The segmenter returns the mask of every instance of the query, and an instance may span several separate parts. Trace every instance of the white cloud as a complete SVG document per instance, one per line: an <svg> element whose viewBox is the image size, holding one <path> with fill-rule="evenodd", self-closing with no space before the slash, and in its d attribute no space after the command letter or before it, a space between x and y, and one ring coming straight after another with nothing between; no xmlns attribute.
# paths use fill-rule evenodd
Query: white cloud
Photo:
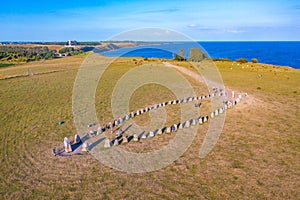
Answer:
<svg viewBox="0 0 300 200"><path fill-rule="evenodd" d="M226 31L225 29L225 32L230 33L234 33L235 34L239 33L248 32L244 30L230 29L227 29Z"/></svg>
<svg viewBox="0 0 300 200"><path fill-rule="evenodd" d="M193 23L191 24L189 24L188 27L193 27L191 28L196 27L199 25Z"/></svg>

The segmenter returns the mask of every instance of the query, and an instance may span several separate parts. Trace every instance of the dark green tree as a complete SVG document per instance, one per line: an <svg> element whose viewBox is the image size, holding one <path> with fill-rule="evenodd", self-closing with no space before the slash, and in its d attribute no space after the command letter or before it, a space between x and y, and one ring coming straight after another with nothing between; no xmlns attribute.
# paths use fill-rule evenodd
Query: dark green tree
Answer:
<svg viewBox="0 0 300 200"><path fill-rule="evenodd" d="M251 62L252 60L252 63L258 63L258 59L254 58L252 58Z"/></svg>
<svg viewBox="0 0 300 200"><path fill-rule="evenodd" d="M247 59L243 58L239 58L235 61L241 63L247 63L249 61Z"/></svg>

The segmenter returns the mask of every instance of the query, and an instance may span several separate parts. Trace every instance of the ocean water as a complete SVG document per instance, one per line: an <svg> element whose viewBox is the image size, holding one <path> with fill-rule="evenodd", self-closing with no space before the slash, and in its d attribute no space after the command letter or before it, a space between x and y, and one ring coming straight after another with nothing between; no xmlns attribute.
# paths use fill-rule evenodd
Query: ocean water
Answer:
<svg viewBox="0 0 300 200"><path fill-rule="evenodd" d="M257 58L260 63L265 63L277 65L288 66L295 68L300 69L300 41L286 42L277 41L275 42L198 42L194 43L190 42L168 43L159 45L145 46L140 46L133 48L124 48L102 53L107 56L139 57L152 58L161 58L172 59L180 48L184 48L186 57L190 48L202 47L202 50L206 51L211 58L228 58L232 60L235 60L239 58L246 58L249 62L253 58Z"/></svg>

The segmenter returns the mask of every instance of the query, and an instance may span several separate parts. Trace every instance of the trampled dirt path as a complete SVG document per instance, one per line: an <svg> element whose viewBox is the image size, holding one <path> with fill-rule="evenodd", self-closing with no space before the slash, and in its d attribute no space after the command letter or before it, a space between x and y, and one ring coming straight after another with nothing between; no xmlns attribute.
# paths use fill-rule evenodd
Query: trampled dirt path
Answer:
<svg viewBox="0 0 300 200"><path fill-rule="evenodd" d="M197 81L201 82L201 83L213 85L218 88L222 88L223 87L226 89L227 97L230 100L235 100L231 98L232 96L232 91L236 92L235 93L236 98L238 94L244 94L248 91L244 91L242 92L234 90L224 85L222 85L218 83L214 82L210 80L205 79L200 75L187 69L186 68L171 64L172 63L167 62L163 62L164 65L168 67L171 67L179 71L184 74L189 76L193 78ZM247 103L253 103L254 99L254 98L251 94L251 97L247 96Z"/></svg>

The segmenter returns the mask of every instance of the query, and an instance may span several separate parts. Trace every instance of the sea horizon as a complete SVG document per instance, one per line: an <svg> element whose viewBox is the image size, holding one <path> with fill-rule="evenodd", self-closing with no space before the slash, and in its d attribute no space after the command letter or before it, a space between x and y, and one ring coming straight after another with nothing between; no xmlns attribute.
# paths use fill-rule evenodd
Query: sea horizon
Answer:
<svg viewBox="0 0 300 200"><path fill-rule="evenodd" d="M198 44L202 47L205 52L207 52L210 58L227 58L234 61L239 58L244 58L251 62L251 58L257 58L259 63L270 64L281 66L291 67L296 69L300 69L300 41L197 41L196 43L191 41L192 42L172 42L168 43L166 42L162 44L153 46L149 45L144 45L135 47L118 49L101 53L106 56L136 57L155 58L160 58L171 59L174 57L174 53L177 53L180 48L183 48L185 52L185 57L187 57L188 50L198 45ZM191 46L188 44L194 44Z"/></svg>

